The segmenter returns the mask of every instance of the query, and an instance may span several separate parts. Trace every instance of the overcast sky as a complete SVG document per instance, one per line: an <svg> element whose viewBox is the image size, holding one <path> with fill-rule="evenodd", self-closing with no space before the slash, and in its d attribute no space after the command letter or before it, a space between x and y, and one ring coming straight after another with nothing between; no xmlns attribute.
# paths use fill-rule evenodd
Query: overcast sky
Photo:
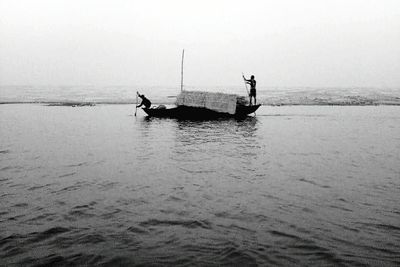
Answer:
<svg viewBox="0 0 400 267"><path fill-rule="evenodd" d="M185 84L213 86L242 85L241 72L255 75L259 86L369 86L400 87L400 1L378 0L292 0L259 1L209 0L147 0L135 1L111 0L107 1L91 0L25 0L0 0L0 85L142 85L179 86L181 51L185 47Z"/></svg>

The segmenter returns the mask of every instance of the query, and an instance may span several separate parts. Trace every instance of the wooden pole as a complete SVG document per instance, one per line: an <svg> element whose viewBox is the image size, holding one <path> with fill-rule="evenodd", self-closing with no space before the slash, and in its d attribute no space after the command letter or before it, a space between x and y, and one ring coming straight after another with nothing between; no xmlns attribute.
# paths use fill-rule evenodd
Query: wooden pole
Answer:
<svg viewBox="0 0 400 267"><path fill-rule="evenodd" d="M249 95L249 90L248 89L246 80L242 71L242 76L244 80L246 90L248 95Z"/></svg>
<svg viewBox="0 0 400 267"><path fill-rule="evenodd" d="M136 101L135 110L135 114L134 115L136 116L137 111L138 97L138 91L136 94Z"/></svg>
<svg viewBox="0 0 400 267"><path fill-rule="evenodd" d="M182 54L181 69L181 93L183 90L183 70L184 56L184 50L183 48Z"/></svg>

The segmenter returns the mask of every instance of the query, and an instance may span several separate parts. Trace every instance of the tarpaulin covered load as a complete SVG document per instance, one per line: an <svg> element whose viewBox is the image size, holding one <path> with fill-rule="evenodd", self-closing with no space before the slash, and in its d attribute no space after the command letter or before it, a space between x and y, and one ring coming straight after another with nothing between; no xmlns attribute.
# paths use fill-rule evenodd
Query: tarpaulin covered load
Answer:
<svg viewBox="0 0 400 267"><path fill-rule="evenodd" d="M233 94L215 93L210 92L192 91L183 91L178 95L176 103L177 106L182 106L197 107L206 108L214 111L232 114L235 114L236 110L237 99L237 95Z"/></svg>

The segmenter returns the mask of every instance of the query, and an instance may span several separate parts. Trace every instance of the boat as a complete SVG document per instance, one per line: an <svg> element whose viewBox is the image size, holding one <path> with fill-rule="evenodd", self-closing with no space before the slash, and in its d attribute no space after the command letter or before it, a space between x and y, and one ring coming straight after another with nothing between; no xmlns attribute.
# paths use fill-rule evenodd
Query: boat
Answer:
<svg viewBox="0 0 400 267"><path fill-rule="evenodd" d="M230 118L244 118L250 114L255 112L261 105L250 105L245 97L234 94L220 93L213 92L191 91L183 90L183 69L184 49L182 53L181 76L181 93L177 96L176 107L171 108L167 108L163 105L151 108L142 107L143 111L150 117L155 117L166 118L164 117L183 119L201 119Z"/></svg>
<svg viewBox="0 0 400 267"><path fill-rule="evenodd" d="M246 117L248 115L255 112L261 105L248 105L248 102L245 97L232 94L210 92L194 91L183 91L177 96L176 107L168 108L162 105L158 107L148 108L143 108L144 112L148 114L148 116L155 117L163 117L191 119L200 119L223 118L231 117L240 118Z"/></svg>
<svg viewBox="0 0 400 267"><path fill-rule="evenodd" d="M150 117L166 118L189 119L201 120L205 119L228 118L245 118L250 114L255 112L261 105L260 104L256 105L237 105L235 114L224 113L226 112L220 112L205 108L201 107L178 106L171 108L143 108L144 112Z"/></svg>

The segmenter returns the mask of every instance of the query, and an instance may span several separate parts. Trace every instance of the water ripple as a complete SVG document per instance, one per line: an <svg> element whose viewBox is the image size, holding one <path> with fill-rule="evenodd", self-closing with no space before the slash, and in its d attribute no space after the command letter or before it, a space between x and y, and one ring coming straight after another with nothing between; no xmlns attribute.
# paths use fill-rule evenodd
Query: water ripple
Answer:
<svg viewBox="0 0 400 267"><path fill-rule="evenodd" d="M400 236L398 198L400 188L399 177L399 107L261 107L256 117L243 120L185 121L170 119L146 119L138 112L138 117L128 116L134 112L131 106L100 105L86 109L53 108L36 105L0 105L3 128L8 129L6 138L0 138L0 265L11 266L280 266L399 266Z"/></svg>
<svg viewBox="0 0 400 267"><path fill-rule="evenodd" d="M139 223L139 225L146 228L146 227L159 226L181 226L185 228L197 228L210 229L212 228L212 224L208 221L204 220L167 220L149 219L151 220L144 221Z"/></svg>

